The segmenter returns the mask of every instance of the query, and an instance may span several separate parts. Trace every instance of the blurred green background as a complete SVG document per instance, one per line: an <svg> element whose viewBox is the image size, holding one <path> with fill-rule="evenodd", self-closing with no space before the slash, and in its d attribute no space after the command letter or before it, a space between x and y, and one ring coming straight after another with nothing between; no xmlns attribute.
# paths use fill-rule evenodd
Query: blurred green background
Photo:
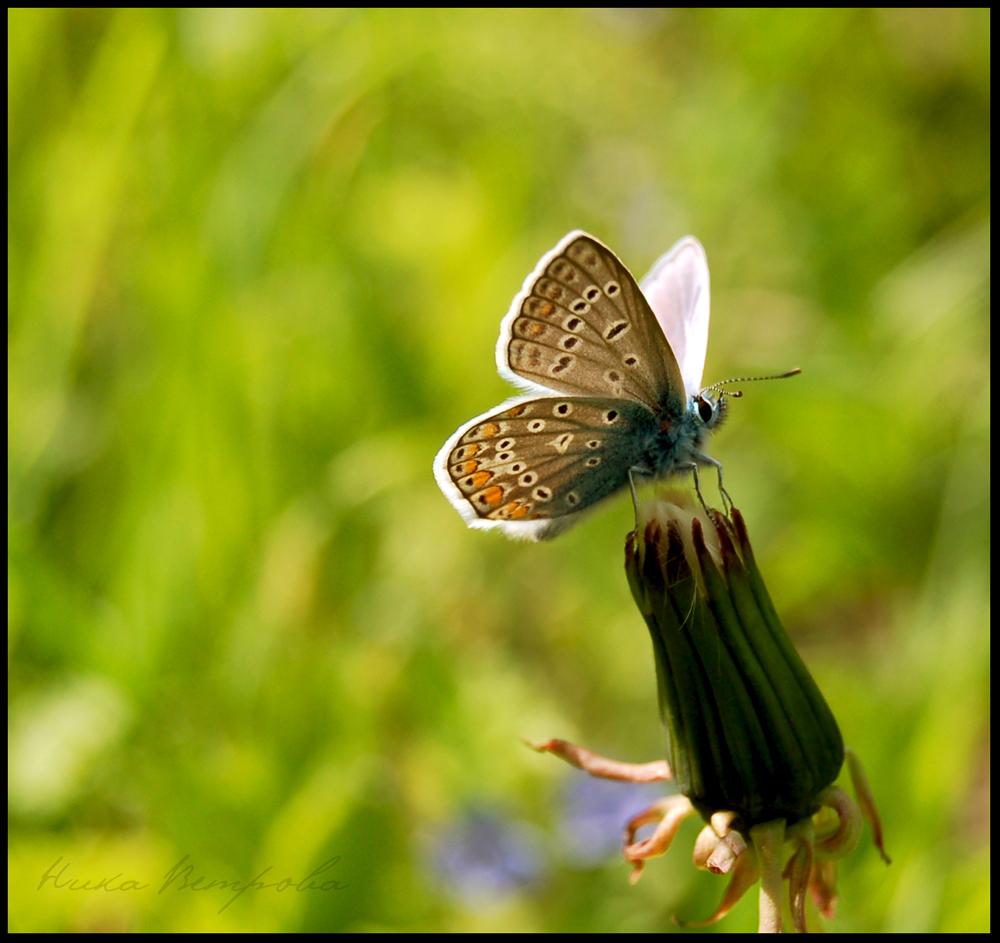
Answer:
<svg viewBox="0 0 1000 943"><path fill-rule="evenodd" d="M431 459L456 426L512 393L493 368L498 321L536 259L575 226L602 237L638 275L687 231L704 241L712 268L713 316L706 379L802 366L800 379L751 387L713 442L783 618L868 771L885 818L891 868L881 865L868 837L841 869L841 908L829 927L846 931L988 929L989 11L8 11L9 927L20 930L661 930L714 909L725 882L690 867L695 821L633 889L617 849L621 823L649 794L602 792L561 762L527 751L518 738L563 736L622 759L653 760L663 752L649 639L624 582L622 549L632 510L623 496L553 543L529 546L467 529L433 482ZM302 879L331 858L329 891L252 890L225 908L229 892L159 887L181 858L208 881ZM746 899L718 929L755 928L756 900ZM116 875L147 890L69 889Z"/></svg>

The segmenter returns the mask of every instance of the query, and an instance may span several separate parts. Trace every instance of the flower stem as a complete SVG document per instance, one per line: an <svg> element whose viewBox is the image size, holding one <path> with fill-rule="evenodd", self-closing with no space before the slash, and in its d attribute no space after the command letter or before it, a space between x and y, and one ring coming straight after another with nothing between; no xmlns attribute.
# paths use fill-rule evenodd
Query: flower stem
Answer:
<svg viewBox="0 0 1000 943"><path fill-rule="evenodd" d="M784 819L778 819L773 821L756 825L750 829L750 835L758 860L760 872L759 917L758 933L782 933L782 914L781 905L783 884L781 855L784 842L786 824Z"/></svg>

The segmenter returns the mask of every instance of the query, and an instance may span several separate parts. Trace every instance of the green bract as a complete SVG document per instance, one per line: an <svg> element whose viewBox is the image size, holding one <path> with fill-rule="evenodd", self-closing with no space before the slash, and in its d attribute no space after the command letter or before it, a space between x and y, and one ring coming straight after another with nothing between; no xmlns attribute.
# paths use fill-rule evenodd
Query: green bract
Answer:
<svg viewBox="0 0 1000 943"><path fill-rule="evenodd" d="M734 510L731 519L715 513L710 524L677 505L661 500L642 508L639 531L630 534L626 546L626 567L632 592L650 630L656 663L660 709L667 735L667 758L680 791L687 796L706 820L717 811L735 811L740 830L780 818L792 824L817 812L819 794L836 779L844 760L844 744L832 713L784 631L754 561L743 517Z"/></svg>

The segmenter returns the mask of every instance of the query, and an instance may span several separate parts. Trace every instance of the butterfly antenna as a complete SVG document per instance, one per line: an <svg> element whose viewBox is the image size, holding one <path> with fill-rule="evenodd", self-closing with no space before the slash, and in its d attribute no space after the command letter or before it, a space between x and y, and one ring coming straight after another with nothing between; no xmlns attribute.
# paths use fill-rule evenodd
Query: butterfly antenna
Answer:
<svg viewBox="0 0 1000 943"><path fill-rule="evenodd" d="M751 376L731 378L719 381L701 390L701 394L709 393L720 389L724 386L733 383L753 382L758 381L788 378L802 373L801 368L796 367L780 374L764 376ZM724 394L733 398L738 398L743 395L742 391L735 390L733 391L724 391Z"/></svg>

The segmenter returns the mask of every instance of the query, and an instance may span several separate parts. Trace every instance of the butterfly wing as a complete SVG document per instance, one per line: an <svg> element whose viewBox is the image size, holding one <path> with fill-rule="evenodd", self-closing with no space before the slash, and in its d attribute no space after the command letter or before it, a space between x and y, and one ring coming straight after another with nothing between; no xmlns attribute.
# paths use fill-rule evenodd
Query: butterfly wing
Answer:
<svg viewBox="0 0 1000 943"><path fill-rule="evenodd" d="M435 475L441 488L469 525L478 528L499 528L509 536L537 540L553 536L574 522L579 512L592 506L627 483L629 469L644 462L647 450L658 429L658 420L648 408L631 400L599 397L553 397L514 400L466 423L446 442L435 459Z"/></svg>
<svg viewBox="0 0 1000 943"><path fill-rule="evenodd" d="M678 363L686 393L689 397L700 391L707 349L710 301L708 264L704 249L696 238L688 236L678 241L666 254L661 257L641 283L641 288Z"/></svg>
<svg viewBox="0 0 1000 943"><path fill-rule="evenodd" d="M497 347L499 373L515 382L528 381L529 386L579 395L633 399L657 411L672 393L684 401L684 378L647 301L634 278L611 250L584 232L573 231L544 256L524 284L503 321Z"/></svg>

